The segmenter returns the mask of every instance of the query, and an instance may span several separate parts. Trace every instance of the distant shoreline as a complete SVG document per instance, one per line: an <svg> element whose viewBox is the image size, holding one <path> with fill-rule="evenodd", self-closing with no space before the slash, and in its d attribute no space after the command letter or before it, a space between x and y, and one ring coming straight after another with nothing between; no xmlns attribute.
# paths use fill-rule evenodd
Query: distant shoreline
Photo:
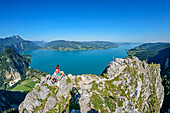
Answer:
<svg viewBox="0 0 170 113"><path fill-rule="evenodd" d="M60 50L49 48L50 49L44 48L34 49L37 50L47 50L60 51L81 51L94 50L105 50L106 49L119 47L120 46L117 46L113 47L104 48L90 49L79 49L65 50ZM27 50L26 49L26 51L27 51Z"/></svg>
<svg viewBox="0 0 170 113"><path fill-rule="evenodd" d="M79 49L79 50L57 50L57 49L47 49L47 48L39 48L39 49L33 49L33 50L51 50L51 51L64 51L67 52L67 51L91 51L91 50L106 50L111 48L116 48L121 46L116 46L116 47L110 47L110 48L100 48L100 49L84 49L84 50ZM22 53L26 51L32 51L32 50L24 50L24 51L20 51L19 53ZM121 45L122 46L122 45Z"/></svg>

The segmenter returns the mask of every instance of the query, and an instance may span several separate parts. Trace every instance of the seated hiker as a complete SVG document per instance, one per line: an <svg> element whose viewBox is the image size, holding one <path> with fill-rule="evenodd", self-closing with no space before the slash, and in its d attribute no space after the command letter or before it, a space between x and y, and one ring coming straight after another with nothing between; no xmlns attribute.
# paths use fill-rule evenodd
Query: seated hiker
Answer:
<svg viewBox="0 0 170 113"><path fill-rule="evenodd" d="M57 65L56 70L52 76L53 83L54 83L60 79L61 78L59 77L64 75L64 72L59 70L59 65Z"/></svg>
<svg viewBox="0 0 170 113"><path fill-rule="evenodd" d="M59 65L57 65L55 73L57 74L55 75L62 76L64 75L64 72L59 70Z"/></svg>

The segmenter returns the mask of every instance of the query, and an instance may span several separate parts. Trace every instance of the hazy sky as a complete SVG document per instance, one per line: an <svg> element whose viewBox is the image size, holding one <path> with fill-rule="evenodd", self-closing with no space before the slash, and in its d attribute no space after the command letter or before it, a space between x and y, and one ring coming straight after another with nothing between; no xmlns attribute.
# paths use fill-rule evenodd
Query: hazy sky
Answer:
<svg viewBox="0 0 170 113"><path fill-rule="evenodd" d="M60 39L81 41L94 40L103 40L119 42L119 41L138 42L168 41L170 41L170 0L0 0L0 37L4 37L14 35L20 35L22 38L30 40L43 40L47 41L56 40Z"/></svg>

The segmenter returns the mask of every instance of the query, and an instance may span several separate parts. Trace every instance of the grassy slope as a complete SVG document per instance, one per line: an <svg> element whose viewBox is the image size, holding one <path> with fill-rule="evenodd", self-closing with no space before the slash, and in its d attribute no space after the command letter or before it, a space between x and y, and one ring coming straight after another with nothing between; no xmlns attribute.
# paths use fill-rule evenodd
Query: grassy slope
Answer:
<svg viewBox="0 0 170 113"><path fill-rule="evenodd" d="M36 83L39 83L39 80L35 77L27 79L19 84L10 91L29 91L34 87ZM35 80L37 81L34 81Z"/></svg>
<svg viewBox="0 0 170 113"><path fill-rule="evenodd" d="M29 70L29 74L27 74L27 79L19 83L13 88L12 87L11 91L24 91L28 92L28 91L32 90L33 86L34 87L36 83L39 83L42 76L46 76L47 74L47 73L33 69L32 68Z"/></svg>

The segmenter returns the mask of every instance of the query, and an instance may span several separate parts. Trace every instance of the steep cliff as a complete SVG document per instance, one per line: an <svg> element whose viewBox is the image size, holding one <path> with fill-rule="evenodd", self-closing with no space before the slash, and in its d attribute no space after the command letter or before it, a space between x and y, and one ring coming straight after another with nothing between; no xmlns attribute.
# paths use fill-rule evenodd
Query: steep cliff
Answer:
<svg viewBox="0 0 170 113"><path fill-rule="evenodd" d="M114 112L118 113L123 112L154 112L159 113L163 102L164 96L164 89L161 83L162 81L160 74L160 66L156 64L148 64L145 62L140 61L137 57L133 57L132 59L128 58L124 59L117 59L114 61L110 62L104 71L102 76L90 75L82 75L74 76L70 74L60 79L60 77L57 82L53 84L49 75L45 77L42 77L40 83L36 84L33 90L27 94L25 100L20 104L19 108L19 112L25 112L23 113L34 112L39 112L37 113L46 112L58 112L85 113L110 112Z"/></svg>

